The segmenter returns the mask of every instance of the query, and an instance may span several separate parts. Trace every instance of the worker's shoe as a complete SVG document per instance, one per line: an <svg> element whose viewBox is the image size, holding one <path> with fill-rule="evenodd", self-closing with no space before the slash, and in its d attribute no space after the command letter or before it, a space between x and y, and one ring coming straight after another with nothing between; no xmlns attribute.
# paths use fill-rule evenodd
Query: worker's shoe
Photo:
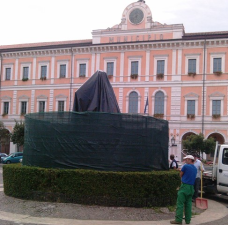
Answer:
<svg viewBox="0 0 228 225"><path fill-rule="evenodd" d="M174 221L170 221L170 224L182 224L182 222L177 222L175 219Z"/></svg>

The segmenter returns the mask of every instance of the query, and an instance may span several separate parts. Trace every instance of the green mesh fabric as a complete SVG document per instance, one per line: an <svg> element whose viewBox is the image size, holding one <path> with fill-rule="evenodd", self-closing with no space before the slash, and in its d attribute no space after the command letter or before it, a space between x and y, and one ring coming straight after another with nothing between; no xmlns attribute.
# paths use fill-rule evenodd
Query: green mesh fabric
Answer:
<svg viewBox="0 0 228 225"><path fill-rule="evenodd" d="M71 168L91 169L109 171L140 171L163 170L168 170L168 121L162 120L147 116L116 113L84 112L51 112L47 113L39 113L27 114L25 117L25 141L24 148L23 165L36 166L48 168Z"/></svg>

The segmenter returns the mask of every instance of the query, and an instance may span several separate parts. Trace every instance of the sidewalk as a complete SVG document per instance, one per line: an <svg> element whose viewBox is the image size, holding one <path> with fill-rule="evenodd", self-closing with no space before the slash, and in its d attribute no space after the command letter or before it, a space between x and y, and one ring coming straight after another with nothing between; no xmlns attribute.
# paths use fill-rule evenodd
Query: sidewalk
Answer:
<svg viewBox="0 0 228 225"><path fill-rule="evenodd" d="M2 168L0 168L0 206L0 225L4 225L1 221L6 221L17 224L23 225L27 224L48 225L165 225L170 224L170 220L150 221L131 221L127 220L123 221L105 220L90 220L89 216L85 217L82 219L75 219L73 218L80 218L75 216L79 211L80 209L74 206L70 206L69 204L55 203L64 210L64 214L54 214L52 210L52 203L48 203L32 202L24 200L16 199L11 197L5 196L3 192L2 174ZM205 224L209 223L213 221L222 219L222 221L227 218L228 210L226 206L217 202L212 200L208 200L208 209L199 215L195 215L191 222L192 225L201 224ZM49 214L45 214L40 210L44 208L50 210ZM86 214L89 215L94 213L92 211ZM140 209L136 209L138 214L140 213ZM40 204L43 207L35 207ZM103 215L104 211L98 211ZM25 207L24 203L29 207ZM84 218L88 218L88 220L84 220ZM185 224L184 219L182 224ZM84 207L82 210L86 210ZM34 215L34 209L36 213ZM65 219L70 218L72 219Z"/></svg>

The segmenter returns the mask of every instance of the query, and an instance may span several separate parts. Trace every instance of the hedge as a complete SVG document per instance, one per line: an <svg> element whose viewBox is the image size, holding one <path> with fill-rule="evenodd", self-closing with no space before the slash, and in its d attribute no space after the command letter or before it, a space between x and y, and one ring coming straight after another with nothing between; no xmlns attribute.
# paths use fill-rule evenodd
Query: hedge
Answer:
<svg viewBox="0 0 228 225"><path fill-rule="evenodd" d="M141 172L109 172L88 170L76 169L50 169L26 166L19 164L3 165L3 171L4 191L6 195L19 198L26 199L43 201L73 203L93 205L114 206L143 207L161 207L171 205L175 205L177 196L177 188L180 184L180 179L178 171L163 171Z"/></svg>

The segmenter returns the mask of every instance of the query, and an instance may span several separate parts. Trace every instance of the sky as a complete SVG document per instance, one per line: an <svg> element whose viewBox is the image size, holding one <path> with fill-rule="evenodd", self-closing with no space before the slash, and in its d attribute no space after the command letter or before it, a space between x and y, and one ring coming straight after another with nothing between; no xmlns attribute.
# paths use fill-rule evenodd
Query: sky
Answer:
<svg viewBox="0 0 228 225"><path fill-rule="evenodd" d="M92 30L105 29L120 23L123 11L130 4L138 0L0 0L0 45L6 45L28 43L60 41L77 40L92 39ZM198 32L223 31L228 31L228 0L223 0L146 0L146 4L150 7L152 14L153 20L161 23L172 24L183 24L185 28L185 33Z"/></svg>

